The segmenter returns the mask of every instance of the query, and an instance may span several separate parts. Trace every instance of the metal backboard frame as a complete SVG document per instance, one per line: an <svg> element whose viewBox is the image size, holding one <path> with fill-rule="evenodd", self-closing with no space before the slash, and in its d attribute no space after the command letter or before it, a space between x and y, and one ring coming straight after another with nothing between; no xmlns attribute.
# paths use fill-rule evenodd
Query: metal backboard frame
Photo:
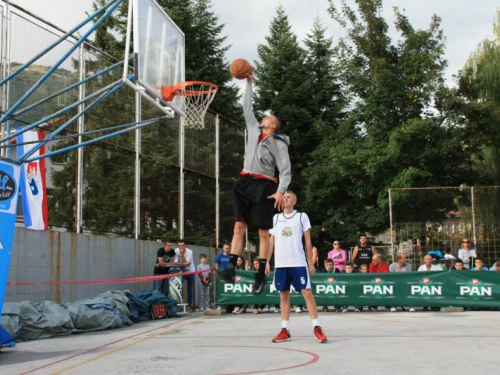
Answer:
<svg viewBox="0 0 500 375"><path fill-rule="evenodd" d="M182 98L176 98L171 102L163 102L161 93L163 85L171 85L185 81L185 36L181 29L177 26L163 9L153 0L132 0L129 5L125 63L129 60L128 52L130 48L130 41L133 36L134 53L136 60L135 82L126 82L130 86L140 92L142 96L154 103L165 111L165 107L182 116L181 102Z"/></svg>

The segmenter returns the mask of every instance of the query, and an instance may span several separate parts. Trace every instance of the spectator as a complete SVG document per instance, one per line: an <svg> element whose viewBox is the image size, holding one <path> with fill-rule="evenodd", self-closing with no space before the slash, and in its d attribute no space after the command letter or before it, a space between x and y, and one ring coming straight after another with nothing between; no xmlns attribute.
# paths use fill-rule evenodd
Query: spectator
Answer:
<svg viewBox="0 0 500 375"><path fill-rule="evenodd" d="M368 266L366 264L362 264L359 268L359 273L368 273Z"/></svg>
<svg viewBox="0 0 500 375"><path fill-rule="evenodd" d="M332 259L327 259L325 262L325 267L320 270L319 272L328 273L339 273L342 272L338 269L334 267L334 260Z"/></svg>
<svg viewBox="0 0 500 375"><path fill-rule="evenodd" d="M246 260L241 256L239 256L236 263L236 270L246 270ZM233 314L240 314L246 312L246 305L235 305L234 309L233 310Z"/></svg>
<svg viewBox="0 0 500 375"><path fill-rule="evenodd" d="M374 247L368 243L367 236L363 235L359 238L360 244L354 248L352 260L353 265L358 267L362 264L367 264L367 267L371 263L373 255L378 253Z"/></svg>
<svg viewBox="0 0 500 375"><path fill-rule="evenodd" d="M207 271L198 274L200 281L198 289L199 299L200 303L199 304L201 311L208 310L210 302L209 303L210 295L210 288L212 277L212 275L210 271L210 267L207 263L207 257L205 254L201 254L199 260L200 258L200 263L197 267L197 271Z"/></svg>
<svg viewBox="0 0 500 375"><path fill-rule="evenodd" d="M388 273L389 271L389 267L386 262L384 262L381 255L379 254L375 254L372 259L372 263L370 263L369 268L369 273Z"/></svg>
<svg viewBox="0 0 500 375"><path fill-rule="evenodd" d="M407 272L411 272L412 270L412 266L407 261L406 254L404 253L398 253L396 258L396 262L391 264L388 270L392 273Z"/></svg>
<svg viewBox="0 0 500 375"><path fill-rule="evenodd" d="M432 264L433 260L432 256L428 254L424 256L424 264L419 267L418 270L419 272L434 271L443 271L441 265L436 265ZM428 310L428 307L423 307L423 310L426 311ZM439 310L439 308L436 309Z"/></svg>
<svg viewBox="0 0 500 375"><path fill-rule="evenodd" d="M469 240L465 238L462 243L462 247L463 248L459 249L458 256L458 258L462 260L464 265L464 268L469 269L472 259L470 258L476 258L477 256L476 250L470 248L470 242Z"/></svg>
<svg viewBox="0 0 500 375"><path fill-rule="evenodd" d="M424 258L424 264L419 267L418 270L419 272L432 271L441 271L443 270L441 266L442 265L436 265L432 264L432 262L433 260L431 255L425 255Z"/></svg>
<svg viewBox="0 0 500 375"><path fill-rule="evenodd" d="M331 259L327 259L325 262L325 267L320 270L319 272L326 273L337 273L342 272L335 268L334 265L334 261ZM327 312L328 310L328 306L326 305L323 306L323 311ZM337 307L334 308L337 310Z"/></svg>
<svg viewBox="0 0 500 375"><path fill-rule="evenodd" d="M411 272L412 270L411 263L410 265L407 261L406 254L404 253L398 253L396 258L396 262L391 264L388 270L392 273ZM390 310L391 312L395 312L397 311L397 307L391 307ZM411 312L415 312L415 308L411 307L410 307L409 311ZM404 312L405 308L401 306L401 308Z"/></svg>
<svg viewBox="0 0 500 375"><path fill-rule="evenodd" d="M182 272L195 272L195 268L193 258L193 254L192 250L186 247L185 239L184 241L183 239L178 241L178 246L175 250L177 263L185 263ZM195 275L193 274L183 276L183 281L187 279L188 302L188 306L192 307L193 303L193 296L195 280Z"/></svg>
<svg viewBox="0 0 500 375"><path fill-rule="evenodd" d="M353 263L350 262L346 262L344 270L344 273L350 274L353 273L353 267L354 269Z"/></svg>
<svg viewBox="0 0 500 375"><path fill-rule="evenodd" d="M166 240L163 247L159 248L157 252L156 261L154 268L154 275L156 276L168 274L170 270L170 268L164 266L168 263L170 263L174 260L175 252L172 248L172 241ZM154 280L153 289L157 290L166 296L170 295L169 294L169 279Z"/></svg>
<svg viewBox="0 0 500 375"><path fill-rule="evenodd" d="M255 304L253 308L253 314L258 314L262 312L265 307L265 305L259 305ZM257 256L253 261L253 267L254 271L258 272L260 266L259 259Z"/></svg>
<svg viewBox="0 0 500 375"><path fill-rule="evenodd" d="M352 274L354 268L352 263L350 262L346 262L345 265L344 269L344 273L348 274ZM347 313L348 311L348 306L342 306L342 313Z"/></svg>
<svg viewBox="0 0 500 375"><path fill-rule="evenodd" d="M456 270L462 270L464 269L464 265L462 260L461 259L457 259L456 261L455 259L454 268Z"/></svg>
<svg viewBox="0 0 500 375"><path fill-rule="evenodd" d="M217 269L224 270L229 262L231 253L230 255L231 248L230 244L226 243L223 246L223 252L219 254L218 255L215 262L214 268L217 270Z"/></svg>
<svg viewBox="0 0 500 375"><path fill-rule="evenodd" d="M336 241L333 242L333 248L328 254L328 258L333 260L334 264L334 267L340 271L338 272L342 272L344 269L347 258L346 251L340 248L340 242L336 240Z"/></svg>
<svg viewBox="0 0 500 375"><path fill-rule="evenodd" d="M473 270L471 271L487 271L488 269L485 265L484 267L484 263L482 259L483 258L477 257L475 259L475 267L471 269Z"/></svg>
<svg viewBox="0 0 500 375"><path fill-rule="evenodd" d="M499 260L488 270L493 271L495 271L500 272L500 260Z"/></svg>

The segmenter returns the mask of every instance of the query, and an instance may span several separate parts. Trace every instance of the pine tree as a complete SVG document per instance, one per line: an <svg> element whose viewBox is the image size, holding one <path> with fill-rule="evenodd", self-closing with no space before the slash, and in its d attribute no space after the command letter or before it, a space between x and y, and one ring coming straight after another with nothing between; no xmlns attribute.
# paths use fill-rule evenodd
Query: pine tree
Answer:
<svg viewBox="0 0 500 375"><path fill-rule="evenodd" d="M270 112L280 119L283 132L290 136L291 143L289 150L292 165L293 179L291 186L300 197L302 189L301 173L307 162L307 156L314 147L312 127L312 118L308 108L308 102L310 95L311 78L306 65L306 53L300 46L296 36L293 32L287 16L283 7L279 6L270 26L269 34L266 38L266 44L258 45L258 52L261 62L256 62L255 76L255 82L257 90L255 98L255 105L258 111Z"/></svg>

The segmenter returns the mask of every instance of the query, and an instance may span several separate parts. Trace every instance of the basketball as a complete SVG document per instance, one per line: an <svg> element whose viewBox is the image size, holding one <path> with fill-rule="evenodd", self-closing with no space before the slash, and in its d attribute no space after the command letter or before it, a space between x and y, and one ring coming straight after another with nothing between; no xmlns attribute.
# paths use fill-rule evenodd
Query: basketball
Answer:
<svg viewBox="0 0 500 375"><path fill-rule="evenodd" d="M249 74L252 73L253 69L249 62L247 60L243 59L236 59L231 63L230 70L232 76L238 79L246 79Z"/></svg>

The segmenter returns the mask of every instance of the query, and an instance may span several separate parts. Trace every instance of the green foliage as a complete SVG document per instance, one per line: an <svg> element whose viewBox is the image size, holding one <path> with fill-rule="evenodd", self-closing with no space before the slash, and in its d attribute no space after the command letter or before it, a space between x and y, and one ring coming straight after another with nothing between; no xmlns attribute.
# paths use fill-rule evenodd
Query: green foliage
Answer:
<svg viewBox="0 0 500 375"><path fill-rule="evenodd" d="M360 233L379 234L388 228L388 201L387 192L389 187L404 187L457 185L470 179L469 162L462 145L460 129L445 125L438 108L432 106L443 87L442 73L447 63L443 60L444 40L438 16L433 16L428 30L415 30L403 13L395 9L396 20L395 25L401 39L395 44L388 35L388 25L381 15L382 2L373 0L356 0L357 10L352 9L343 1L338 9L335 1L330 1L330 12L333 18L347 30L347 37L339 42L337 57L343 84L351 97L349 114L331 134L323 139L319 146L314 150L309 168L304 172L307 182L306 204L317 224L327 227L329 232L342 240L354 243Z"/></svg>

